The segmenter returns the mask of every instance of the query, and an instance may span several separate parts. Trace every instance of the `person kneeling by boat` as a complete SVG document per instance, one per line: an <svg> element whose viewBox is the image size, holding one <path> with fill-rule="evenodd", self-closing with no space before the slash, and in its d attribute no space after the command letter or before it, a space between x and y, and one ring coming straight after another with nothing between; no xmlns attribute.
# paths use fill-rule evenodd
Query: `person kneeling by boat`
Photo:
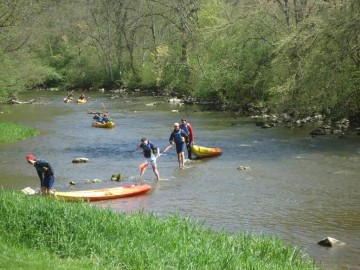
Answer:
<svg viewBox="0 0 360 270"><path fill-rule="evenodd" d="M160 178L159 173L157 169L156 160L159 157L160 153L160 149L147 139L148 138L143 137L142 139L141 137L141 143L137 148L136 150L143 149L143 154L145 158L144 163L143 163L139 166L140 172L140 178L142 178L145 172L148 165L149 164L151 164L154 173L158 181ZM155 150L156 152L156 157L155 154Z"/></svg>
<svg viewBox="0 0 360 270"><path fill-rule="evenodd" d="M53 185L55 181L55 177L53 168L52 167L49 162L44 159L36 159L34 155L30 154L26 156L26 158L27 162L35 168L40 179L40 181L41 191L43 195L54 195L54 193L52 190Z"/></svg>

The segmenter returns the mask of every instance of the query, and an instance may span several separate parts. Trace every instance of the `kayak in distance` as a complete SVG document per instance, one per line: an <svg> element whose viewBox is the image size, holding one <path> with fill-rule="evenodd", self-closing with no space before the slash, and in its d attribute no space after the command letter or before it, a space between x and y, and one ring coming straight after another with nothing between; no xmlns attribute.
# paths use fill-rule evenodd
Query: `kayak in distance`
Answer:
<svg viewBox="0 0 360 270"><path fill-rule="evenodd" d="M144 194L150 190L151 186L148 184L140 184L138 185L130 185L112 188L108 188L91 190L76 191L62 192L55 192L56 198L63 199L69 201L77 201L81 200L86 201L96 201L114 199L139 195Z"/></svg>
<svg viewBox="0 0 360 270"><path fill-rule="evenodd" d="M198 145L192 145L191 149L191 153L197 157L199 158L212 157L218 156L222 154L222 149L219 147L206 147Z"/></svg>
<svg viewBox="0 0 360 270"><path fill-rule="evenodd" d="M92 127L103 128L111 128L115 127L115 123L113 122L111 122L103 123L96 122L92 124Z"/></svg>
<svg viewBox="0 0 360 270"><path fill-rule="evenodd" d="M83 104L87 102L88 101L84 98L85 99L77 99L76 103L81 104Z"/></svg>
<svg viewBox="0 0 360 270"><path fill-rule="evenodd" d="M64 98L64 103L70 103L74 100L72 98Z"/></svg>

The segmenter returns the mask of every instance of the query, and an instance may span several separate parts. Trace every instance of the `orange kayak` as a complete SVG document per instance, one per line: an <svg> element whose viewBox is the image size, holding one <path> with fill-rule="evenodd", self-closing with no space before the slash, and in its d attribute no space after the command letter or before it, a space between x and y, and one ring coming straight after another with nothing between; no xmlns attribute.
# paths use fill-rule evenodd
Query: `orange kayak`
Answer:
<svg viewBox="0 0 360 270"><path fill-rule="evenodd" d="M193 145L191 148L191 153L197 157L201 158L206 157L212 157L217 156L222 154L222 149L219 147L212 147L214 148L199 146L201 145Z"/></svg>
<svg viewBox="0 0 360 270"><path fill-rule="evenodd" d="M92 190L75 191L63 192L55 192L56 197L62 199L70 201L76 201L80 200L89 201L96 201L121 198L143 194L147 192L151 189L151 186L147 184L142 184L140 185L130 185L112 188L108 188Z"/></svg>

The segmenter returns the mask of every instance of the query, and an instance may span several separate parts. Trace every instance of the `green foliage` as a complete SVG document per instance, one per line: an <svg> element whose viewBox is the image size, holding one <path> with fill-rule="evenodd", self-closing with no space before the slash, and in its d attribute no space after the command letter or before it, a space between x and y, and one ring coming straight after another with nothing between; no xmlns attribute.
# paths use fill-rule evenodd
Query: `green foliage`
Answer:
<svg viewBox="0 0 360 270"><path fill-rule="evenodd" d="M13 142L21 140L24 140L37 135L39 133L35 128L24 126L19 125L9 122L0 122L0 143L6 143Z"/></svg>
<svg viewBox="0 0 360 270"><path fill-rule="evenodd" d="M359 71L360 63L358 56L358 42L360 34L359 29L356 25L360 25L359 8L354 10L348 1L338 9L330 9L326 14L306 20L300 26L297 31L283 39L278 48L277 57L273 65L276 79L272 91L274 104L291 111L296 111L301 115L307 115L319 112L330 111L332 118L346 117L359 110L360 106L359 98Z"/></svg>
<svg viewBox="0 0 360 270"><path fill-rule="evenodd" d="M46 250L52 256L69 260L89 258L89 265L99 265L103 269L272 269L276 270L307 269L317 269L311 261L307 260L299 249L286 245L279 240L274 238L261 236L253 236L247 233L241 233L237 235L230 235L224 232L216 232L203 228L190 220L174 216L159 218L152 214L147 215L139 213L129 215L116 213L109 210L97 208L86 203L67 203L50 197L30 196L13 192L2 192L0 194L0 229L3 233L1 238L18 248L28 248L37 253Z"/></svg>
<svg viewBox="0 0 360 270"><path fill-rule="evenodd" d="M259 29L259 25L251 20L247 22L241 21L225 27L225 31L207 27L204 31L204 49L202 58L206 60L201 68L201 78L197 81L196 88L197 94L206 99L230 104L232 106L245 106L249 103L268 99L265 91L268 87L271 76L271 60L270 56L272 49L271 43L262 37L265 33Z"/></svg>
<svg viewBox="0 0 360 270"><path fill-rule="evenodd" d="M24 1L15 0L6 5L0 5L0 85L0 103L10 99L16 92L41 85L61 88L114 87L156 87L168 93L190 96L217 103L219 108L227 107L238 108L246 107L250 103L262 103L266 106L297 113L303 116L329 110L333 118L345 117L359 114L359 43L360 5L358 0L336 1L302 1L295 11L293 4L289 6L289 10L284 10L285 1L228 1L222 0L169 2L164 0L156 1L139 0L105 1L100 5L98 1Z"/></svg>

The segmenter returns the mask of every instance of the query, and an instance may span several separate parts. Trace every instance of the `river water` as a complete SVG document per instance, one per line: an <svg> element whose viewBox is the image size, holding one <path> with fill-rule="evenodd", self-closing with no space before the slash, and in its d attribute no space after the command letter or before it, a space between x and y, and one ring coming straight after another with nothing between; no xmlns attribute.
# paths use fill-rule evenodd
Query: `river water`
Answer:
<svg viewBox="0 0 360 270"><path fill-rule="evenodd" d="M186 117L194 128L196 144L210 147L219 146L224 152L220 157L187 162L189 169L179 169L174 147L157 161L161 179L157 183L151 169L147 169L143 181L153 186L151 192L141 196L93 203L100 207L108 207L116 211L130 212L137 211L151 212L161 216L176 213L216 230L223 230L233 233L247 231L251 233L276 236L303 249L317 264L327 269L360 269L360 136L337 137L328 135L312 138L308 134L316 126L298 129L290 129L279 127L264 130L257 127L251 119L238 117L230 113L204 111L198 106L176 106L156 97L129 97L110 100L104 93L89 93L89 100L87 104L62 103L65 93L47 92L22 94L21 99L43 98L44 105L27 104L21 105L0 105L0 121L10 121L35 127L40 131L40 135L29 140L0 145L0 185L5 189L38 188L38 180L35 170L25 162L25 155L31 153L40 158L48 159L54 167L57 178L55 188L64 191L103 188L139 182L138 175L138 166L143 160L141 153L134 151L144 135L163 149L168 145L168 139L174 122L179 122L181 117ZM104 106L117 126L112 129L91 128L92 111L103 111ZM329 236L345 242L346 246L327 248L317 245L318 241ZM123 183L110 181L111 174L121 173L127 177ZM71 160L81 157L90 158L90 163L74 164ZM102 179L101 183L87 183L95 179ZM239 166L246 166L247 170L238 170ZM76 186L69 186L70 181L76 182Z"/></svg>

